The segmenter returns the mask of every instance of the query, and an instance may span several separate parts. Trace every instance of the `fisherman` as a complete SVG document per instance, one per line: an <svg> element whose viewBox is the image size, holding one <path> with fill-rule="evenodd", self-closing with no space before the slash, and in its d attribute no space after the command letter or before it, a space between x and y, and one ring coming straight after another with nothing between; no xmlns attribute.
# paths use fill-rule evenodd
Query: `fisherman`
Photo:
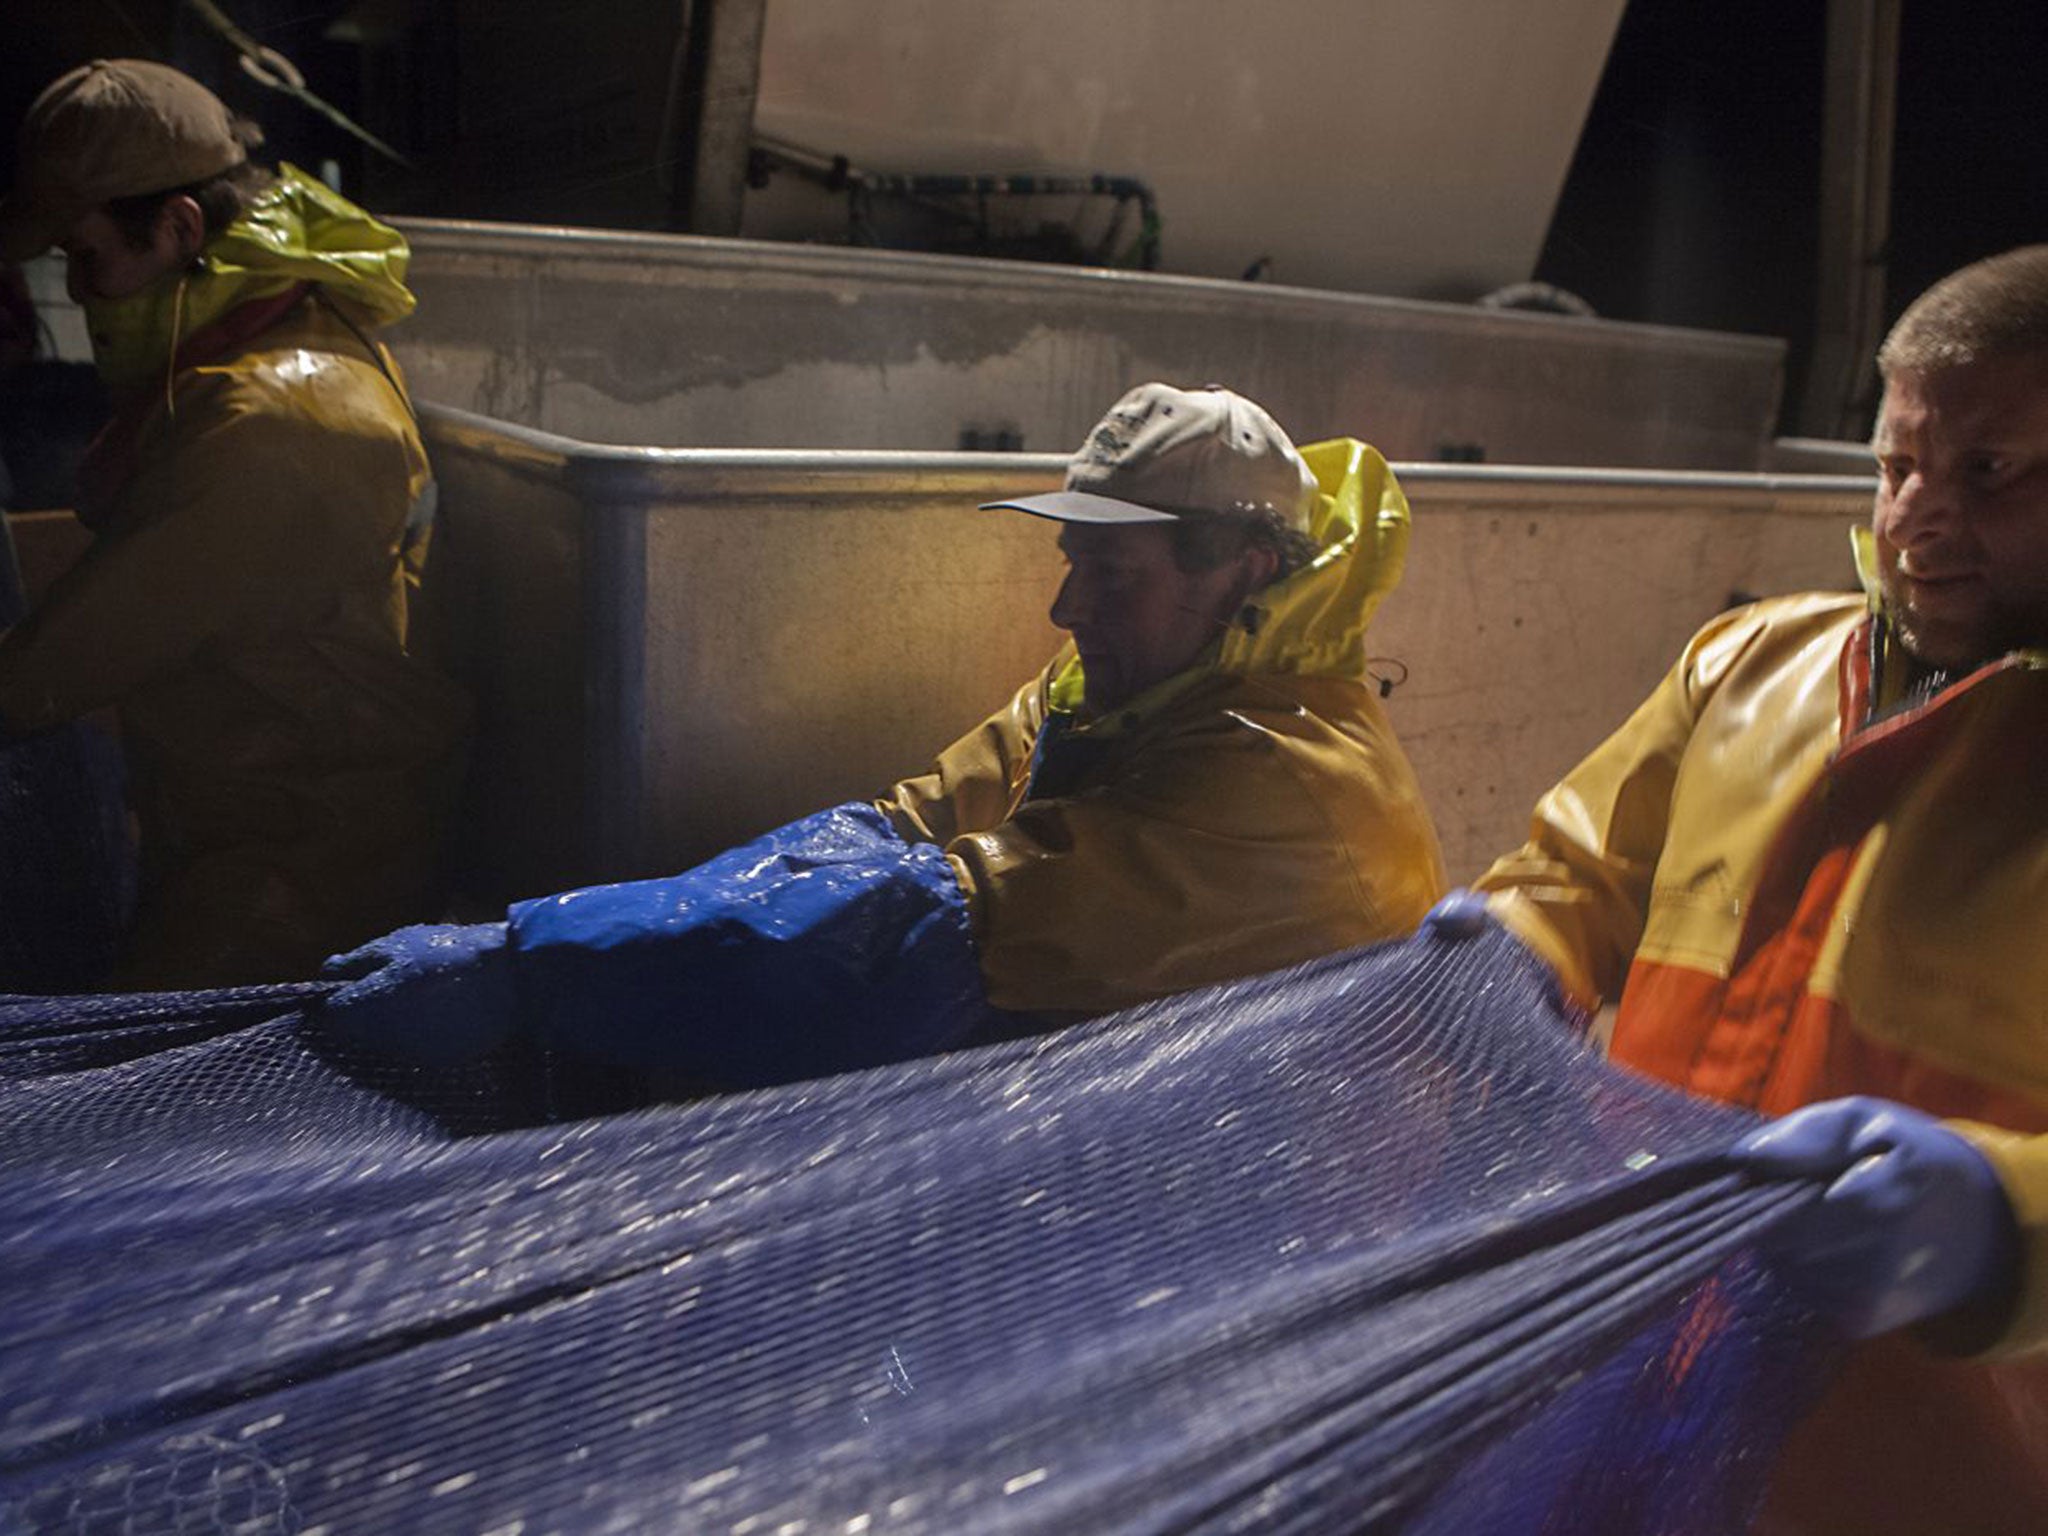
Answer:
<svg viewBox="0 0 2048 1536"><path fill-rule="evenodd" d="M16 181L0 212L0 260L60 247L116 412L82 466L79 513L97 541L26 619L0 636L0 740L23 737L111 705L120 726L142 863L138 924L114 984L157 989L309 976L329 953L436 910L436 850L468 715L461 693L406 652L408 606L423 556L432 494L428 467L398 368L367 332L411 312L404 239L291 166L266 171L248 157L261 134L190 77L151 61L95 60L58 78L32 104L21 130Z"/></svg>
<svg viewBox="0 0 2048 1536"><path fill-rule="evenodd" d="M547 1047L623 1066L672 1068L723 1084L760 1084L897 1059L1277 967L1410 931L1443 888L1441 856L1415 780L1367 676L1366 623L1401 571L1408 508L1383 459L1360 442L1334 441L1299 452L1265 410L1228 390L1146 384L1118 401L1071 460L1063 491L998 504L1058 522L1067 571L1050 615L1073 639L1001 709L879 800L847 803L786 826L683 875L523 901L501 923L403 930L335 962L334 973L358 978L326 1006L329 1032L363 1047L442 1059L480 1054L522 1030Z"/></svg>
<svg viewBox="0 0 2048 1536"><path fill-rule="evenodd" d="M1878 355L1886 388L1872 443L1880 476L1870 527L1856 532L1865 597L1812 594L1767 600L1718 617L1695 638L1648 702L1536 806L1532 839L1477 882L1488 912L1544 959L1583 1006L1618 997L1612 1058L1682 1087L1782 1118L1745 1140L1738 1159L1756 1172L1832 1179L1825 1197L1786 1221L1776 1240L1785 1269L1854 1336L1876 1336L1852 1354L1844 1377L1789 1444L1760 1530L1868 1535L2048 1531L2048 1365L2022 1357L2048 1339L2048 610L2048 245L1982 260L1942 280L1907 309ZM1482 920L1475 904L1452 897L1432 923L1455 930Z"/></svg>

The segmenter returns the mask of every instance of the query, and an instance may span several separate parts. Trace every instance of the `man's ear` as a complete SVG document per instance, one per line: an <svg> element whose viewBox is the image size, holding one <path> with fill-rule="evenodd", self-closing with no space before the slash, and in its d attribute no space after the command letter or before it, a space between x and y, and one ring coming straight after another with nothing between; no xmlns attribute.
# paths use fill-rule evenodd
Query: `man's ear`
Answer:
<svg viewBox="0 0 2048 1536"><path fill-rule="evenodd" d="M1279 552L1268 544L1258 543L1248 547L1241 558L1244 581L1234 606L1240 607L1254 595L1275 580L1280 571L1281 559Z"/></svg>
<svg viewBox="0 0 2048 1536"><path fill-rule="evenodd" d="M182 265L197 258L206 241L205 217L199 205L190 195L180 194L165 200L159 209L157 231L160 238L166 240Z"/></svg>

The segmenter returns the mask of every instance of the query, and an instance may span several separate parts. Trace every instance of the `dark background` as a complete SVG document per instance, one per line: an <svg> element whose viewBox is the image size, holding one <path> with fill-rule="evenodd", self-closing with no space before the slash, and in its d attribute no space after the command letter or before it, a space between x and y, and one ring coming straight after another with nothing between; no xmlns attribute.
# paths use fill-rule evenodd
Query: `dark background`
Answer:
<svg viewBox="0 0 2048 1536"><path fill-rule="evenodd" d="M669 203L647 168L650 124L659 121L679 0L228 0L225 9L244 30L296 61L313 88L415 160L416 171L395 169L326 121L240 77L221 42L176 0L0 0L0 177L11 179L13 128L37 89L62 70L92 55L147 54L184 66L270 129L269 153L313 168L335 159L353 196L382 212L651 227L667 224ZM1784 336L1791 345L1787 414L1797 405L1814 327L1826 0L1630 0L1534 276L1580 295L1608 318ZM1984 254L2048 237L2047 0L1905 0L1899 74L1888 314L1938 276Z"/></svg>
<svg viewBox="0 0 2048 1536"><path fill-rule="evenodd" d="M1798 403L1814 329L1826 6L1823 0L1630 0L1540 258L1536 277L1577 293L1611 318L1783 336L1791 343L1787 413ZM1905 0L1902 10L1886 323L1938 277L1985 255L2048 238L2048 0Z"/></svg>

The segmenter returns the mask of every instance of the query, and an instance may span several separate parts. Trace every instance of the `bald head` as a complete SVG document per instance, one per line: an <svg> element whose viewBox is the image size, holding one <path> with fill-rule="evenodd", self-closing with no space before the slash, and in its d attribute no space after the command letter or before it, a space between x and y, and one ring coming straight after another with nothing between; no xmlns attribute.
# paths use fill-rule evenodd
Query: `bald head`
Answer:
<svg viewBox="0 0 2048 1536"><path fill-rule="evenodd" d="M2002 354L2048 353L2048 244L2018 248L1964 267L1933 285L1907 308L1877 354L1880 369L1886 380L1901 372L1924 374Z"/></svg>

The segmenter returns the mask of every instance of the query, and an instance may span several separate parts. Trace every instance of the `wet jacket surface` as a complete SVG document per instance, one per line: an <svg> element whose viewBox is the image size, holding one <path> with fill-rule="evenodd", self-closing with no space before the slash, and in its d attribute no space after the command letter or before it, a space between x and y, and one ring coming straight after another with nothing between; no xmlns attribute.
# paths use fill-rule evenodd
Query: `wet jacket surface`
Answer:
<svg viewBox="0 0 2048 1536"><path fill-rule="evenodd" d="M1940 1351L1910 1338L1881 1339L1859 1349L1845 1379L1793 1441L1765 1530L2048 1530L2048 1375L2037 1352L1992 1362L1944 1357L1946 1348L2033 1350L2048 1333L2048 1077L2048 674L2040 654L2015 653L1919 701L1899 696L1905 663L1865 598L1811 594L1759 603L1707 625L1637 714L1537 805L1530 842L1481 879L1499 914L1585 1002L1619 996L1612 1052L1615 1059L1686 1088L1773 1114L1847 1093L1879 1094L1946 1116L1994 1160L2021 1224L2025 1258L2019 1303L1982 1317L1951 1319Z"/></svg>
<svg viewBox="0 0 2048 1536"><path fill-rule="evenodd" d="M130 985L204 985L310 975L328 954L430 912L441 816L453 786L468 709L458 690L406 654L409 596L422 548L407 529L430 475L396 367L365 331L409 309L401 239L290 173L253 213L208 247L217 268L194 281L226 286L227 300L193 308L221 316L198 347L172 345L168 379L115 419L128 432L95 519L96 543L28 619L0 638L0 728L18 735L110 706L118 712L144 858L141 927L122 979ZM347 237L367 228L389 240L359 249Z"/></svg>
<svg viewBox="0 0 2048 1536"><path fill-rule="evenodd" d="M1445 884L1440 851L1417 784L1366 673L1365 628L1378 602L1399 580L1408 526L1405 502L1383 460L1365 445L1342 440L1303 450L1325 491L1316 562L1256 595L1259 616L1233 627L1210 658L1096 721L1081 721L1082 668L1070 645L1004 708L943 752L930 772L899 784L877 804L906 839L941 845L965 894L990 1003L1023 1012L1096 1012L1410 932Z"/></svg>

